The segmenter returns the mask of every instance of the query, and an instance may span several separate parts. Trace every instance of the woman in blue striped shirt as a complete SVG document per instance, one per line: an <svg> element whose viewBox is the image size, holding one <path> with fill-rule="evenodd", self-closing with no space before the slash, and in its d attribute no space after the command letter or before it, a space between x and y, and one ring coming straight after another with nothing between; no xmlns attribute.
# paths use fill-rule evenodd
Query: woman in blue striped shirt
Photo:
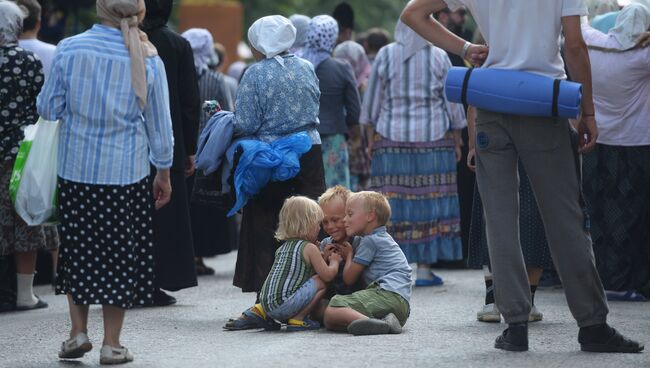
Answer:
<svg viewBox="0 0 650 368"><path fill-rule="evenodd" d="M152 211L151 189L148 184L151 163L158 169L153 187L156 209L168 204L171 194L169 169L172 164L173 140L165 69L154 48L137 28L145 13L144 1L140 0L97 0L97 13L102 23L82 34L62 41L58 46L51 73L38 99L38 112L44 119L61 121L58 164L62 242L56 289L57 294L67 294L72 326L69 340L63 343L59 357L65 359L80 358L93 347L86 334L89 304L103 304L105 332L99 361L103 364L123 363L134 360L132 354L120 344L119 338L125 310L134 306L151 304L154 290Z"/></svg>

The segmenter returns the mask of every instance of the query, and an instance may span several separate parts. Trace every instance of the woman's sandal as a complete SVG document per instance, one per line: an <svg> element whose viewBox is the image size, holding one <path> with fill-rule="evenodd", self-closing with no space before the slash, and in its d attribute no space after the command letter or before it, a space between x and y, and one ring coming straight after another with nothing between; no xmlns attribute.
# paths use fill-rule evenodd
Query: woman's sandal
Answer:
<svg viewBox="0 0 650 368"><path fill-rule="evenodd" d="M287 326L286 330L289 332L293 332L306 331L317 330L321 328L320 324L317 322L307 318L303 320L289 319L287 322Z"/></svg>

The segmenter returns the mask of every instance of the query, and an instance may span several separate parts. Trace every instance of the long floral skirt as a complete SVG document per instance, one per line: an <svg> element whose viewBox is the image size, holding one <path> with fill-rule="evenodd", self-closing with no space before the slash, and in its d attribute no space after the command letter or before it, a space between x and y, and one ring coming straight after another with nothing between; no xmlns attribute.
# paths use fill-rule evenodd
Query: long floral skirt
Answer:
<svg viewBox="0 0 650 368"><path fill-rule="evenodd" d="M338 185L341 185L349 189L350 186L349 151L345 135L330 135L328 136L322 136L322 152L325 175L325 181L328 188Z"/></svg>

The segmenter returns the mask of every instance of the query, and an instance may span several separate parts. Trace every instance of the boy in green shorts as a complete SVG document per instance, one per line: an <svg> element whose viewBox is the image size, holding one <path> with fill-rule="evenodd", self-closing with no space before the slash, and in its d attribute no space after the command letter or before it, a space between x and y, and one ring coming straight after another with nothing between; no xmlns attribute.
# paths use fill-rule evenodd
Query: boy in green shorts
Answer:
<svg viewBox="0 0 650 368"><path fill-rule="evenodd" d="M339 246L338 250L346 261L342 280L348 285L354 285L362 276L367 288L349 295L338 295L333 298L326 309L324 319L325 327L334 331L346 331L355 335L396 334L400 333L410 314L411 278L412 270L400 247L387 232L385 227L390 217L391 211L389 203L383 195L373 192L361 192L350 195L347 202L345 222L346 232L349 237L356 236L364 237L355 252L349 244Z"/></svg>

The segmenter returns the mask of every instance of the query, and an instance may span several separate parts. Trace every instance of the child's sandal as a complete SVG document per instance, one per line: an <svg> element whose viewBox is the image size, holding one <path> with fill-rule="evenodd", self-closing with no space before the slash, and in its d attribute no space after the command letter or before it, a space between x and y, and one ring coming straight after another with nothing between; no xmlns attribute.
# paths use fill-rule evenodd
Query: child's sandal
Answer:
<svg viewBox="0 0 650 368"><path fill-rule="evenodd" d="M315 321L306 318L303 320L289 319L287 322L287 331L290 332L317 330L321 327L319 323Z"/></svg>

